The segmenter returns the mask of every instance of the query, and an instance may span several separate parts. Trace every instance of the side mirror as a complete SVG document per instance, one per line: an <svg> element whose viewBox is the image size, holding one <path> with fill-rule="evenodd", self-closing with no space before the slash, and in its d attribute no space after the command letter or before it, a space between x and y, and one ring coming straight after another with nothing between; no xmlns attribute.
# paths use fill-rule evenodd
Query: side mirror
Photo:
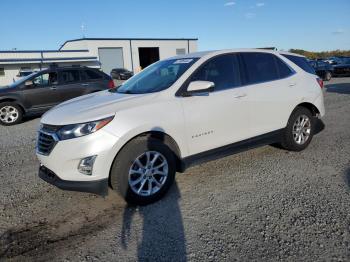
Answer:
<svg viewBox="0 0 350 262"><path fill-rule="evenodd" d="M29 80L25 81L25 86L32 86L34 84L32 80Z"/></svg>
<svg viewBox="0 0 350 262"><path fill-rule="evenodd" d="M200 95L209 95L209 92L212 92L215 86L216 85L212 82L208 81L193 81L192 83L191 81L187 89L187 90L184 95L185 96Z"/></svg>

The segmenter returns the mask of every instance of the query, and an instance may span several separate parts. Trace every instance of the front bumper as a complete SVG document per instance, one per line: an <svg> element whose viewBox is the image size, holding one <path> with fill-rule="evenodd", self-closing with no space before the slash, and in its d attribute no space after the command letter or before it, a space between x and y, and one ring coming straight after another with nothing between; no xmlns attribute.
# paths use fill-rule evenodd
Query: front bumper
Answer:
<svg viewBox="0 0 350 262"><path fill-rule="evenodd" d="M104 179L92 181L69 181L60 179L56 174L46 167L42 165L39 168L39 177L48 183L49 183L63 190L86 192L97 194L102 196L106 196L108 193L108 179Z"/></svg>
<svg viewBox="0 0 350 262"><path fill-rule="evenodd" d="M100 130L92 134L77 138L58 141L55 145L50 153L46 155L37 152L37 156L39 160L40 164L48 168L58 177L63 180L70 181L94 181L108 179L111 165L116 154L113 150L113 148L118 141L118 137L115 136L104 130ZM81 160L90 156L97 156L94 163L91 175L86 175L79 172L78 167Z"/></svg>

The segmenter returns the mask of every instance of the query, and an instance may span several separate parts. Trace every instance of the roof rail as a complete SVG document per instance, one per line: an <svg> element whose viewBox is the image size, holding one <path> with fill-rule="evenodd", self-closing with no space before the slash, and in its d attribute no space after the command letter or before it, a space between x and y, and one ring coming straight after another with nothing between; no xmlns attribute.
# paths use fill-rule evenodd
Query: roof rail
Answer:
<svg viewBox="0 0 350 262"><path fill-rule="evenodd" d="M277 48L275 47L259 47L261 48L256 48L259 49L268 50L277 51Z"/></svg>

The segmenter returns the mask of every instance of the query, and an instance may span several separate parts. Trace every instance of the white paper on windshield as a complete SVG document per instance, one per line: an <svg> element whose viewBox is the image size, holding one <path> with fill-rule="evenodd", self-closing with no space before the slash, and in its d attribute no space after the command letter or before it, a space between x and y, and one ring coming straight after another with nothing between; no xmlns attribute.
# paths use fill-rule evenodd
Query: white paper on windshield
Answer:
<svg viewBox="0 0 350 262"><path fill-rule="evenodd" d="M185 64L189 63L193 61L193 59L181 59L177 60L173 63L176 64Z"/></svg>

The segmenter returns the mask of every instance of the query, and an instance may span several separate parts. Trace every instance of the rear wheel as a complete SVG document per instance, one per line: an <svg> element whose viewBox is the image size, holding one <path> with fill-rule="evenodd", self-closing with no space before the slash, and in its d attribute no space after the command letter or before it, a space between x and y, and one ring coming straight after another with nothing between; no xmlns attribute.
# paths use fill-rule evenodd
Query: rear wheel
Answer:
<svg viewBox="0 0 350 262"><path fill-rule="evenodd" d="M0 103L0 124L3 125L9 126L10 125L14 125L20 123L22 119L23 115L22 109L16 103L10 102L3 102L5 103Z"/></svg>
<svg viewBox="0 0 350 262"><path fill-rule="evenodd" d="M304 150L308 146L311 141L313 137L314 131L314 126L315 120L311 112L307 108L303 107L299 107L294 110L288 121L288 123L282 138L282 146L286 149L292 151L299 151Z"/></svg>
<svg viewBox="0 0 350 262"><path fill-rule="evenodd" d="M141 137L133 140L126 145L117 156L112 166L110 179L112 188L118 191L125 200L130 204L143 205L149 204L162 198L167 191L168 191L174 180L175 174L175 168L176 162L173 152L160 140L149 137Z"/></svg>

